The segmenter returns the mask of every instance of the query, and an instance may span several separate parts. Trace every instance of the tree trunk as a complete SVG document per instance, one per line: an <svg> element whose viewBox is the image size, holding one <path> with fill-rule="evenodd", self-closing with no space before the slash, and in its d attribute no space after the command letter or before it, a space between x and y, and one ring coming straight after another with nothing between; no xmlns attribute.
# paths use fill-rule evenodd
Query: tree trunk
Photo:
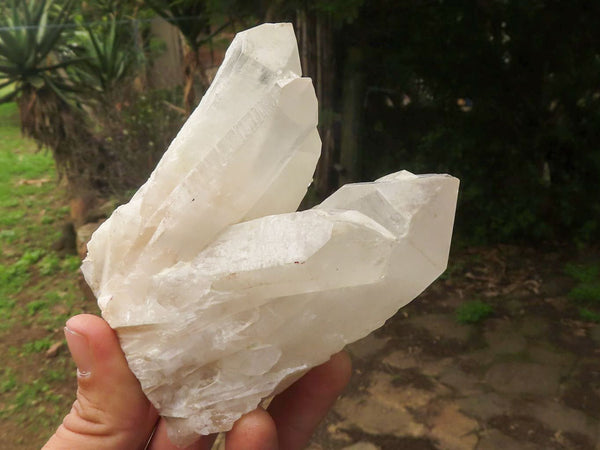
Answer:
<svg viewBox="0 0 600 450"><path fill-rule="evenodd" d="M357 181L361 179L361 169L359 165L360 157L360 127L364 88L364 77L361 65L363 58L361 49L357 48L350 48L347 55L343 73L341 121L343 125L341 134L340 151L340 162L339 179L340 185Z"/></svg>
<svg viewBox="0 0 600 450"><path fill-rule="evenodd" d="M296 19L296 27L302 67L305 75L312 78L319 103L319 130L322 142L322 153L315 174L314 186L317 197L321 199L327 196L336 189L338 185L335 168L336 160L336 143L334 121L334 83L335 65L333 47L333 31L331 18L314 12L298 9Z"/></svg>
<svg viewBox="0 0 600 450"><path fill-rule="evenodd" d="M201 60L199 48L193 48L185 43L183 61L184 59L184 107L187 117L191 114L197 105L198 102L196 94L196 82L198 77L203 93L207 89L210 84L210 81L206 69Z"/></svg>
<svg viewBox="0 0 600 450"><path fill-rule="evenodd" d="M184 90L183 97L186 116L190 115L194 108L196 103L196 96L194 84L195 84L195 74L198 66L197 62L198 56L196 51L186 44L184 52Z"/></svg>

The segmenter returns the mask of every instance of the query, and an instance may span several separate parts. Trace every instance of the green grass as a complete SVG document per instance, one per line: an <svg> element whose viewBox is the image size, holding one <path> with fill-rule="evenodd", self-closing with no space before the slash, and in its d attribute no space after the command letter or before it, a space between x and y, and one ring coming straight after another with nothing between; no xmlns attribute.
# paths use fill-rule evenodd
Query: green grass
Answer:
<svg viewBox="0 0 600 450"><path fill-rule="evenodd" d="M485 302L477 300L468 301L460 305L455 312L456 320L462 324L476 324L486 319L494 313L493 307Z"/></svg>
<svg viewBox="0 0 600 450"><path fill-rule="evenodd" d="M569 263L565 266L565 272L577 282L568 293L568 297L574 304L578 305L578 313L580 319L591 322L600 323L600 263L579 264Z"/></svg>
<svg viewBox="0 0 600 450"><path fill-rule="evenodd" d="M59 258L55 253L52 253L47 255L39 262L38 267L40 274L46 276L54 274L59 271L61 266L61 262Z"/></svg>
<svg viewBox="0 0 600 450"><path fill-rule="evenodd" d="M579 310L579 314L580 318L586 321L597 323L600 323L600 313L587 308L580 308Z"/></svg>
<svg viewBox="0 0 600 450"><path fill-rule="evenodd" d="M600 264L583 264L567 263L565 267L565 272L570 276L576 280L581 283L591 283L596 282L600 280Z"/></svg>
<svg viewBox="0 0 600 450"><path fill-rule="evenodd" d="M600 281L593 283L582 283L576 286L569 292L568 296L573 300L579 303L593 304L600 305Z"/></svg>
<svg viewBox="0 0 600 450"><path fill-rule="evenodd" d="M10 368L4 369L0 379L0 393L6 393L15 389L17 385L17 380L14 371Z"/></svg>
<svg viewBox="0 0 600 450"><path fill-rule="evenodd" d="M22 354L27 355L27 354L38 353L44 352L49 349L52 344L51 338L47 337L27 342L22 346Z"/></svg>
<svg viewBox="0 0 600 450"><path fill-rule="evenodd" d="M62 419L73 399L75 379L75 369L65 345L53 359L46 356L46 349L63 339L62 329L68 317L81 312L96 312L96 304L86 302L78 286L79 258L73 255L58 254L52 250L52 245L60 236L61 224L68 220L69 211L64 189L57 183L52 156L21 136L16 104L0 104L0 359L3 363L0 374L0 433L3 437L3 448L39 448ZM28 447L21 446L24 438Z"/></svg>

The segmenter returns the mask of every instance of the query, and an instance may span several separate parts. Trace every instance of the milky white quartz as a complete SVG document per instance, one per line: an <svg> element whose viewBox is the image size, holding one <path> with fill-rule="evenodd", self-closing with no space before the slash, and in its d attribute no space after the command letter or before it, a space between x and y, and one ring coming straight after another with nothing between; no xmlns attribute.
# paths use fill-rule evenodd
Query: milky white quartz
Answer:
<svg viewBox="0 0 600 450"><path fill-rule="evenodd" d="M131 369L140 381L145 393L166 420L171 440L180 445L190 444L198 435L229 430L235 421L269 395L281 391L307 371L350 343L370 333L427 287L446 268L459 181L447 175L414 175L403 170L370 183L346 185L314 209L294 213L310 182L321 149L317 130L317 102L310 79L302 78L295 38L290 24L266 24L237 34L213 83L148 180L127 205L121 206L93 235L82 270L95 293L104 318L116 330Z"/></svg>

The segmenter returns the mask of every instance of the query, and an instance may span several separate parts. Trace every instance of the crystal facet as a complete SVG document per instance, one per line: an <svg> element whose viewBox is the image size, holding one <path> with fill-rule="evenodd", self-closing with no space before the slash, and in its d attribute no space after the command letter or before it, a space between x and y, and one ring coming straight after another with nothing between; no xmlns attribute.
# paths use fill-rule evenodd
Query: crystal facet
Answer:
<svg viewBox="0 0 600 450"><path fill-rule="evenodd" d="M346 185L314 209L294 213L310 181L321 145L316 131L317 103L310 79L300 77L300 65L293 31L290 24L267 24L236 35L214 82L145 185L94 233L82 271L97 297L103 316L117 332L129 364L146 394L167 422L170 440L183 446L200 435L228 430L240 416L256 407L262 399L284 389L312 367L323 362L346 345L370 333L423 290L444 271L447 263L459 180L446 175L414 175L404 170L370 183Z"/></svg>

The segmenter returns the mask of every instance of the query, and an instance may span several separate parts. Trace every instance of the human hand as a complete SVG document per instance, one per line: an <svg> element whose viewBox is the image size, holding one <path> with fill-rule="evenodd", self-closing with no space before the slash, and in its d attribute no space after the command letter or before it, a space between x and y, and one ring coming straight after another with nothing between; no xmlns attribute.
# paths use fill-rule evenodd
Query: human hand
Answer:
<svg viewBox="0 0 600 450"><path fill-rule="evenodd" d="M42 450L144 450L173 450L178 449L168 440L164 422L145 396L138 381L129 369L115 333L104 320L96 316L86 314L73 317L67 321L65 332L70 351L78 368L78 382L77 397L70 412ZM335 355L326 363L313 369L285 391L274 398L267 410L258 409L240 418L226 437L226 450L272 450L276 449L291 450L304 448L316 427L349 381L351 369L349 357L342 352ZM210 449L217 436L204 436L185 450L199 450Z"/></svg>

